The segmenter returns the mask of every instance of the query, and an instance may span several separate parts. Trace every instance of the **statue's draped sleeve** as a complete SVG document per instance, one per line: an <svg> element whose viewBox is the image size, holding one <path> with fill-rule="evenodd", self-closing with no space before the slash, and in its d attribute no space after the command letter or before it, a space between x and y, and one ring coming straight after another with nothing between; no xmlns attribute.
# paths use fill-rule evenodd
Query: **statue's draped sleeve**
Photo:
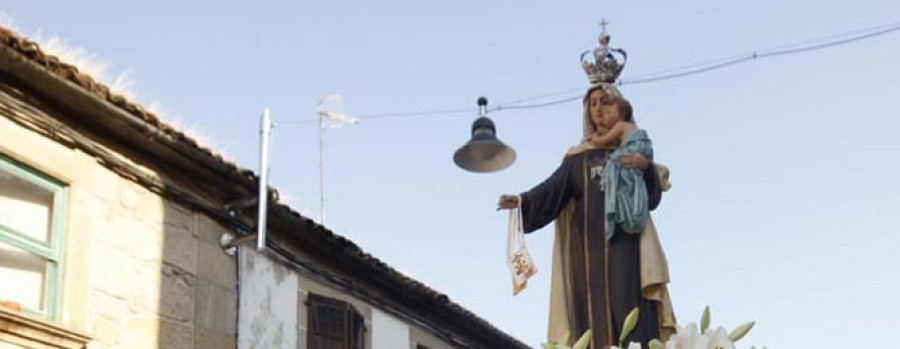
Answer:
<svg viewBox="0 0 900 349"><path fill-rule="evenodd" d="M662 194L662 190L656 167L652 162L643 172L644 180L647 188L649 209L651 210L655 210L661 201Z"/></svg>
<svg viewBox="0 0 900 349"><path fill-rule="evenodd" d="M521 194L524 231L530 233L543 227L555 219L576 193L577 183L572 182L578 179L572 172L577 168L576 163L580 156L573 156L567 158L548 178L533 188Z"/></svg>

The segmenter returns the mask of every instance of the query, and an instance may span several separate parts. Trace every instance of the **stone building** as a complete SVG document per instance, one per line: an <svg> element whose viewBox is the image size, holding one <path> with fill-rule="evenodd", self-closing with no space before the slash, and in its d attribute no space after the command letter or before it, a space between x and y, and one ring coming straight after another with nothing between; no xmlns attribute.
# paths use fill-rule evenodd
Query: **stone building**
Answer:
<svg viewBox="0 0 900 349"><path fill-rule="evenodd" d="M452 301L447 296L405 276L352 243L273 199L270 204L267 247L262 253L251 247L239 247L235 254L226 254L219 242L224 233L237 234L254 231L254 210L233 211L228 204L255 196L258 178L253 172L229 162L135 104L118 95L74 67L42 52L38 45L9 30L0 27L0 347L53 348L435 348L523 348L527 347Z"/></svg>

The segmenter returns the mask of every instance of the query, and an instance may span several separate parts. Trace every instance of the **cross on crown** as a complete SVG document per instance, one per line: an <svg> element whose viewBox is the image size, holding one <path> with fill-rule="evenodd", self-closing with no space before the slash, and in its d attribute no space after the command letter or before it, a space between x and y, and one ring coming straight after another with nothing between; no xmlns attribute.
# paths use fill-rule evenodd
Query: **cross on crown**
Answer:
<svg viewBox="0 0 900 349"><path fill-rule="evenodd" d="M610 36L605 29L609 23L604 18L600 23L602 31L598 38L600 46L592 50L587 50L581 54L582 65L591 83L595 84L602 83L614 83L622 71L627 60L627 54L623 49L617 48L612 48L609 46ZM618 54L622 60L620 63L614 54Z"/></svg>

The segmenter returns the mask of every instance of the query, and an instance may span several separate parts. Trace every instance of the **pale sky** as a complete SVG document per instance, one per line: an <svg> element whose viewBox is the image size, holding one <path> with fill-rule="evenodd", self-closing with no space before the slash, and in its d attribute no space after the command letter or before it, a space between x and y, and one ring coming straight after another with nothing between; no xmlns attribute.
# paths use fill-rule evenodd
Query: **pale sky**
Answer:
<svg viewBox="0 0 900 349"><path fill-rule="evenodd" d="M852 31L900 23L900 1L886 0L842 2L762 0L758 1L597 2L583 1L337 1L227 2L221 1L77 2L5 1L0 6L5 22L29 37L57 38L106 64L109 77L127 72L136 101L157 105L182 126L208 136L215 147L248 168L257 168L258 114L267 106L276 122L271 180L296 208L314 217L319 214L318 145L315 124L290 122L314 119L316 102L329 93L343 94L345 112L363 119L359 125L329 131L326 138L326 225L394 267L439 290L508 333L536 347L544 339L548 307L552 227L526 237L539 271L526 290L514 298L504 259L507 215L493 211L498 194L525 191L546 178L558 165L566 148L580 140L581 106L577 101L540 109L503 111L491 114L501 139L519 152L516 164L500 173L471 174L454 167L451 154L468 139L478 95L497 103L575 89L558 97L578 95L587 82L578 61L580 52L595 47L601 19L607 18L614 45L629 51L625 79ZM900 163L898 159L900 123L900 32L823 50L752 61L708 73L659 82L621 87L635 107L635 119L653 138L656 160L671 167L673 186L654 215L670 263L672 296L680 322L697 321L704 305L712 306L713 324L731 328L751 319L758 324L737 347L802 348L884 347L896 337L900 282L900 230L893 219L900 210ZM367 119L365 115L471 108L470 114Z"/></svg>

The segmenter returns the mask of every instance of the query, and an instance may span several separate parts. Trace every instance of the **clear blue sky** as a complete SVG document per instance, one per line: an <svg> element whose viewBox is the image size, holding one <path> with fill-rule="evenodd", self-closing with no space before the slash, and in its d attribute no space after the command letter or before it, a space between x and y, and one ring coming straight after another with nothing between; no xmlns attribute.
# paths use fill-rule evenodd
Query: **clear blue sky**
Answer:
<svg viewBox="0 0 900 349"><path fill-rule="evenodd" d="M58 37L108 63L110 72L128 71L137 83L132 88L141 103L159 102L170 117L211 136L215 145L246 167L257 168L257 116L267 106L277 122L313 118L316 101L332 91L343 95L345 111L354 115L472 107L471 115L362 120L361 125L334 130L327 135L327 225L393 266L430 285L525 342L536 345L544 338L548 303L552 230L547 227L527 239L540 271L525 292L513 298L505 258L506 214L493 211L498 194L525 191L553 172L566 148L580 139L580 107L577 102L541 109L495 113L500 138L518 150L517 164L502 172L478 175L461 171L452 164L452 153L467 140L478 95L500 102L587 86L577 55L594 46L601 18L609 19L614 45L626 48L631 58L622 77L627 78L748 52L900 21L900 1L886 0L842 2L761 0L757 1L598 2L594 1L387 1L225 2L221 1L77 2L4 1L2 11L23 34ZM900 137L900 67L900 32L889 35L820 51L760 60L682 79L622 87L636 108L636 119L653 137L658 161L671 166L673 186L654 215L670 262L675 310L681 322L696 321L704 305L712 305L714 324L730 328L752 319L758 324L740 347L756 344L776 348L884 347L897 334L900 280L900 230L895 219L900 209ZM313 123L276 127L272 180L297 208L313 216L318 214L317 138Z"/></svg>

